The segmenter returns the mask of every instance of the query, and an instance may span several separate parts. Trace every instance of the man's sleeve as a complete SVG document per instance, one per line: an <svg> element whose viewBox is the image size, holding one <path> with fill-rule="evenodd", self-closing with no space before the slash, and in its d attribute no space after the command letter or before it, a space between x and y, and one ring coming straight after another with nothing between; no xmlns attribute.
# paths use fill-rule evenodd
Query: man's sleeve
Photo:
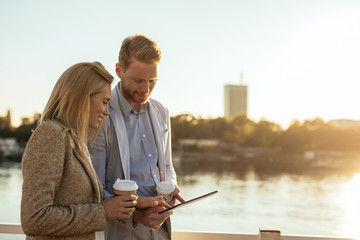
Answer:
<svg viewBox="0 0 360 240"><path fill-rule="evenodd" d="M102 183L104 190L104 198L106 198L112 195L106 188L105 182L106 178L107 146L108 142L106 138L107 138L108 134L106 134L107 131L109 127L110 122L107 120L109 119L107 116L106 121L107 119L106 124L107 127L103 124L94 144L89 146L89 151L92 156L94 159L93 165Z"/></svg>
<svg viewBox="0 0 360 240"><path fill-rule="evenodd" d="M172 159L171 140L171 127L169 113L167 109L166 113L167 121L167 127L168 131L167 132L167 136L165 140L165 153L166 173L166 180L171 182L176 185L177 185L177 181L175 169L174 170Z"/></svg>

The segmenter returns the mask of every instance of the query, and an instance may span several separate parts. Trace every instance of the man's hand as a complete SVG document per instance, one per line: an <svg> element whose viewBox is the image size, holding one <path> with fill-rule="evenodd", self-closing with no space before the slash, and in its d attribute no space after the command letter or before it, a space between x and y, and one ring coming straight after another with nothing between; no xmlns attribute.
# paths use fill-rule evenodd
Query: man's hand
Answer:
<svg viewBox="0 0 360 240"><path fill-rule="evenodd" d="M151 197L144 197L138 196L137 203L136 207L139 208L158 207L161 207L170 208L170 205L165 202L163 197L160 194L159 196Z"/></svg>
<svg viewBox="0 0 360 240"><path fill-rule="evenodd" d="M155 230L162 226L162 225L166 220L173 213L172 211L168 211L164 213L160 214L158 213L161 212L166 209L163 207L154 207L152 208L147 208L141 209L138 211L134 213L133 220L135 222L140 223L149 228L153 230Z"/></svg>
<svg viewBox="0 0 360 240"><path fill-rule="evenodd" d="M177 200L178 200L182 203L186 201L181 197L179 193L180 193L180 191L177 185L175 185L175 189L170 195L171 198L172 196L172 200L169 202L167 203L171 206L174 206Z"/></svg>

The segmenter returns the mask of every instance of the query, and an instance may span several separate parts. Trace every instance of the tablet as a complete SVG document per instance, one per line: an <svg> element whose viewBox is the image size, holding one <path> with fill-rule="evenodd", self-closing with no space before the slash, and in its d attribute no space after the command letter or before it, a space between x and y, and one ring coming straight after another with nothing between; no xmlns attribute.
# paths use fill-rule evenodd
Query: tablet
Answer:
<svg viewBox="0 0 360 240"><path fill-rule="evenodd" d="M212 192L211 192L198 197L194 198L183 203L180 203L176 205L161 212L159 212L159 214L172 210L176 208L178 208L189 204L205 198L212 196L218 192L217 190Z"/></svg>

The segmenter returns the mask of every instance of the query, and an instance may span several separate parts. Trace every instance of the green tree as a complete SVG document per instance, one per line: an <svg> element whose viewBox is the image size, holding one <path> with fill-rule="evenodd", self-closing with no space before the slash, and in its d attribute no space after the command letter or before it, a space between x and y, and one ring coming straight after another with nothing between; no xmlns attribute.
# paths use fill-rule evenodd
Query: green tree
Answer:
<svg viewBox="0 0 360 240"><path fill-rule="evenodd" d="M279 137L282 133L282 129L280 125L265 120L261 120L261 121L254 125L254 129L250 135L248 136L246 141L247 145L265 147L276 147Z"/></svg>
<svg viewBox="0 0 360 240"><path fill-rule="evenodd" d="M248 145L248 137L252 134L255 129L255 122L249 119L244 115L238 115L233 118L229 119L229 125L228 129L224 134L224 141L233 145Z"/></svg>
<svg viewBox="0 0 360 240"><path fill-rule="evenodd" d="M304 150L304 146L306 143L305 133L304 132L301 123L298 121L294 121L288 128L288 129L280 134L278 142L278 146L285 152L301 152Z"/></svg>

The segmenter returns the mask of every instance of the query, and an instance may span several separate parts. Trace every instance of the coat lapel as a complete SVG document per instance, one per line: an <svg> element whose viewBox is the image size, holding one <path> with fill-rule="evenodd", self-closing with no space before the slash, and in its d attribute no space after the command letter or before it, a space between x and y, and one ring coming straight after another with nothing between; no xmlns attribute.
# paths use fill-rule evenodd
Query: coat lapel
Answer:
<svg viewBox="0 0 360 240"><path fill-rule="evenodd" d="M84 159L78 151L75 150L77 149L73 149L74 157L82 164L92 183L95 191L96 197L96 198L100 195L101 199L103 196L103 189L102 184L97 184L101 182L96 173L94 172L93 167L89 161L88 159ZM56 123L63 128L68 138L73 138L72 135L71 130L67 128L60 123L58 122L54 122ZM100 194L99 192L100 190Z"/></svg>
<svg viewBox="0 0 360 240"><path fill-rule="evenodd" d="M126 128L122 113L120 109L119 101L119 97L116 88L118 87L116 86L112 91L110 105L110 117L114 125L115 130L120 154L120 158L121 162L124 172L125 179L130 179L130 159L128 139Z"/></svg>
<svg viewBox="0 0 360 240"><path fill-rule="evenodd" d="M163 142L164 144L163 138L162 140L163 135L167 130L166 125L162 122L160 117L161 115L154 106L151 102L151 99L149 99L149 110L151 122L152 122L153 130L155 137L156 144L158 153L158 164L160 172L160 181L164 181L165 179L165 168L164 149Z"/></svg>
<svg viewBox="0 0 360 240"><path fill-rule="evenodd" d="M76 157L83 166L90 179L92 183L96 194L96 198L100 195L101 199L103 195L103 191L101 183L100 185L100 180L97 175L98 174L95 174L93 167L89 161L90 160L83 157L74 149L73 152ZM98 187L99 185L99 189Z"/></svg>

